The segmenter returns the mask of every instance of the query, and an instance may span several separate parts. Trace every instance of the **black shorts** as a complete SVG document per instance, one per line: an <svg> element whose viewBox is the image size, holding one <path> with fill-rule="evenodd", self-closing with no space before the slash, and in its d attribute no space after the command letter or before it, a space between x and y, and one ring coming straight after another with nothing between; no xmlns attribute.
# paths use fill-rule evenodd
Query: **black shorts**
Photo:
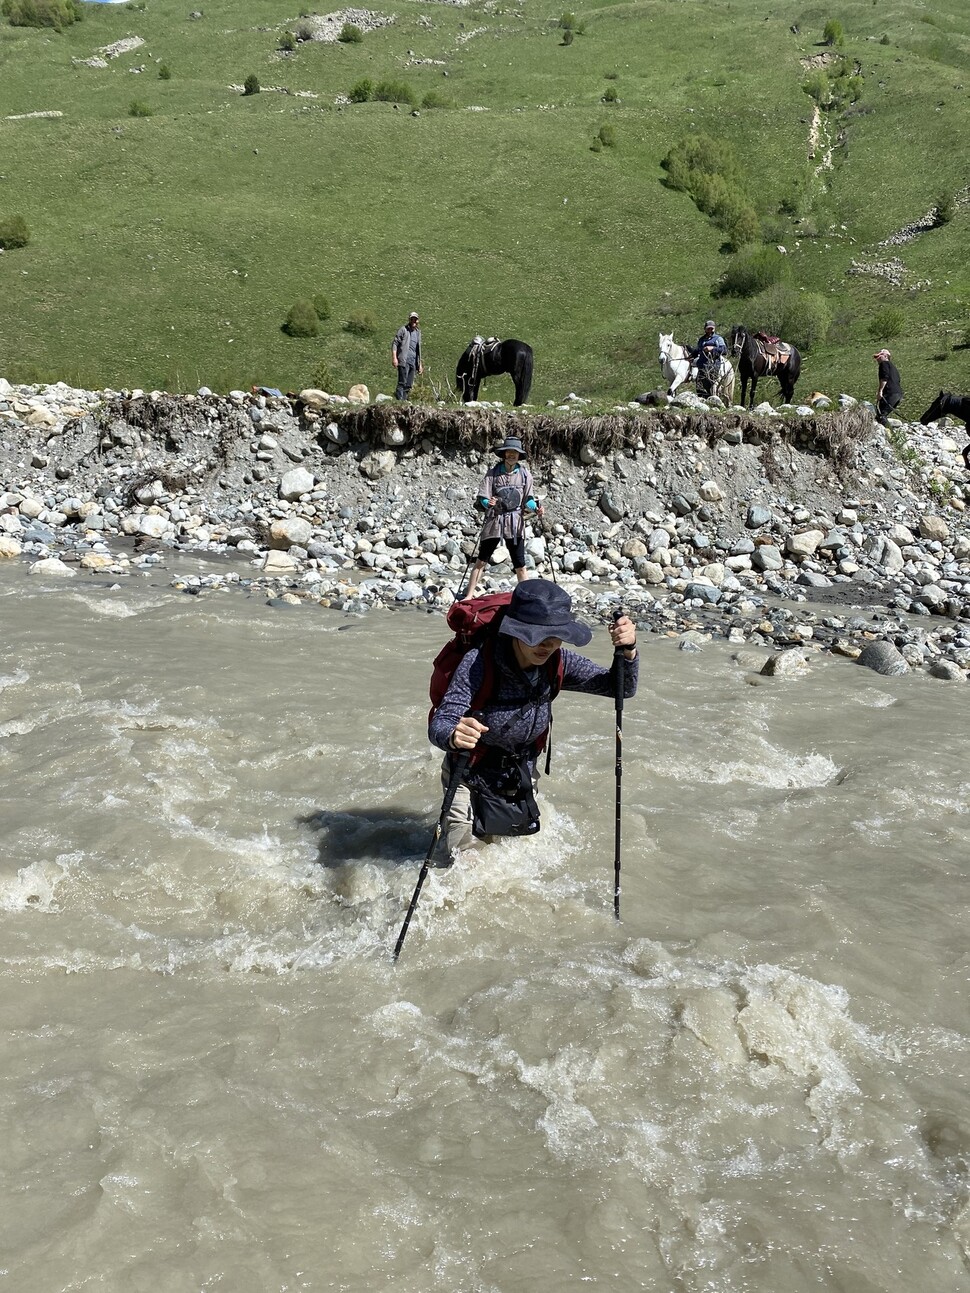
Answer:
<svg viewBox="0 0 970 1293"><path fill-rule="evenodd" d="M478 555L478 562L488 563L500 544L504 543L508 548L514 570L525 567L525 549L524 536L517 539L505 539L498 537L485 539L481 542Z"/></svg>

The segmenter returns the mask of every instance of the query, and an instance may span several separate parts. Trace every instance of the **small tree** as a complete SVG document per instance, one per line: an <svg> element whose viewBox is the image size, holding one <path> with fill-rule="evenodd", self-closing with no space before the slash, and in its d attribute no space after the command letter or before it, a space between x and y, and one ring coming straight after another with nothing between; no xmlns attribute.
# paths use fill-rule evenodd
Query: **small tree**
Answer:
<svg viewBox="0 0 970 1293"><path fill-rule="evenodd" d="M615 129L611 124L606 123L600 126L598 133L598 139L603 146L611 148L615 147L616 141Z"/></svg>
<svg viewBox="0 0 970 1293"><path fill-rule="evenodd" d="M390 102L412 106L415 102L415 95L405 81L383 80L374 87L373 98L378 101Z"/></svg>
<svg viewBox="0 0 970 1293"><path fill-rule="evenodd" d="M749 310L749 317L758 320L765 331L781 337L803 350L809 350L825 338L831 319L831 313L827 300L821 294L800 291L780 282L753 298Z"/></svg>
<svg viewBox="0 0 970 1293"><path fill-rule="evenodd" d="M256 74L250 74L245 78L243 93L244 96L251 96L260 93L260 84Z"/></svg>
<svg viewBox="0 0 970 1293"><path fill-rule="evenodd" d="M789 276L790 272L788 258L773 248L763 247L736 258L723 274L717 288L716 294L723 297L740 297L745 298L756 295Z"/></svg>
<svg viewBox="0 0 970 1293"><path fill-rule="evenodd" d="M422 109L435 109L450 108L454 106L453 100L436 90L432 89L426 93L421 102Z"/></svg>
<svg viewBox="0 0 970 1293"><path fill-rule="evenodd" d="M281 37L279 44L280 51L286 53L291 53L296 50L297 44L295 35L289 31L285 31Z"/></svg>
<svg viewBox="0 0 970 1293"><path fill-rule="evenodd" d="M837 20L831 19L826 22L823 31L823 43L828 46L834 46L841 47L844 43L844 30L841 22Z"/></svg>
<svg viewBox="0 0 970 1293"><path fill-rule="evenodd" d="M28 245L30 238L28 227L24 218L20 215L16 215L0 222L0 248L7 250L21 248Z"/></svg>
<svg viewBox="0 0 970 1293"><path fill-rule="evenodd" d="M761 226L756 212L752 206L745 206L739 212L731 224L728 231L729 236L728 240L732 250L737 251L747 245L760 239L761 235Z"/></svg>
<svg viewBox="0 0 970 1293"><path fill-rule="evenodd" d="M329 300L325 295L318 293L313 296L312 300L312 304L318 320L325 321L331 317L331 306Z"/></svg>
<svg viewBox="0 0 970 1293"><path fill-rule="evenodd" d="M362 103L373 99L374 89L372 81L368 78L361 78L351 89L348 96L352 103Z"/></svg>
<svg viewBox="0 0 970 1293"><path fill-rule="evenodd" d="M312 388L329 393L333 391L335 384L333 375L325 358L321 356L317 361L310 375L308 384Z"/></svg>
<svg viewBox="0 0 970 1293"><path fill-rule="evenodd" d="M168 65L164 63L162 63L159 68L158 73L158 78L162 80L167 81L172 79L172 72Z"/></svg>
<svg viewBox="0 0 970 1293"><path fill-rule="evenodd" d="M607 103L615 103L619 101L619 96L616 87L611 85L607 87L602 97L602 102Z"/></svg>
<svg viewBox="0 0 970 1293"><path fill-rule="evenodd" d="M295 338L309 338L317 336L319 332L319 319L313 304L308 300L303 299L296 302L291 307L281 329L288 336Z"/></svg>
<svg viewBox="0 0 970 1293"><path fill-rule="evenodd" d="M561 43L562 46L569 46L573 43L574 37L574 33L572 29L568 29L563 32L563 37Z"/></svg>
<svg viewBox="0 0 970 1293"><path fill-rule="evenodd" d="M153 113L152 107L143 101L137 99L130 101L128 109L128 115L132 117L141 118L151 117Z"/></svg>
<svg viewBox="0 0 970 1293"><path fill-rule="evenodd" d="M343 43L361 43L363 40L363 32L357 25L347 22L343 26L338 36L338 40Z"/></svg>
<svg viewBox="0 0 970 1293"><path fill-rule="evenodd" d="M934 211L934 222L937 227L948 224L953 218L955 211L955 203L953 195L943 191L937 199Z"/></svg>
<svg viewBox="0 0 970 1293"><path fill-rule="evenodd" d="M559 21L559 28L565 31L570 31L576 28L577 22L575 14L568 11L562 14Z"/></svg>

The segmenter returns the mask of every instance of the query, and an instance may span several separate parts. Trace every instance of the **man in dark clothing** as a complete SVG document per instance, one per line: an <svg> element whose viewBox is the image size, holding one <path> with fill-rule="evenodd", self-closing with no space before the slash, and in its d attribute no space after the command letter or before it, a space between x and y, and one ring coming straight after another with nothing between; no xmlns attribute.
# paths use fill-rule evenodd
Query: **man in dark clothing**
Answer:
<svg viewBox="0 0 970 1293"><path fill-rule="evenodd" d="M421 336L418 313L413 311L409 315L408 323L400 328L395 335L392 345L392 363L397 371L397 382L395 398L399 400L407 400L415 380L415 375L423 373L423 365L421 359Z"/></svg>
<svg viewBox="0 0 970 1293"><path fill-rule="evenodd" d="M480 752L465 772L448 815L446 837L449 857L473 844L473 806L469 783L499 784L513 767L526 790L538 780L537 761L551 722L552 692L550 674L561 659L561 689L606 697L615 697L614 671L622 668L625 697L635 696L638 677L636 626L626 615L613 622L608 632L617 651L611 668L604 668L580 654L562 649L564 642L583 647L590 641L593 632L573 615L570 596L562 587L540 578L518 584L492 644L470 649L454 672L441 704L434 710L429 723L429 739L446 752L441 779L446 788L460 752ZM486 676L485 650L492 650L491 694L480 703L479 718L469 713Z"/></svg>
<svg viewBox="0 0 970 1293"><path fill-rule="evenodd" d="M888 416L900 403L903 397L899 372L891 360L891 352L885 348L877 351L873 357L878 363L878 381L876 401L876 419L881 425L886 426Z"/></svg>

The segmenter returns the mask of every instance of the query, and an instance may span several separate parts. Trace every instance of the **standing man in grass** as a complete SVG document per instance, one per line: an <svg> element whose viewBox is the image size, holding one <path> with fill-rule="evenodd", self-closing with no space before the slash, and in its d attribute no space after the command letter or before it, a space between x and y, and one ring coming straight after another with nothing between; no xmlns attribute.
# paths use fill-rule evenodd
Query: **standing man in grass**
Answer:
<svg viewBox="0 0 970 1293"><path fill-rule="evenodd" d="M903 397L899 372L891 359L891 352L884 348L875 353L873 357L878 364L876 407L876 419L881 425L886 426L888 417L900 403Z"/></svg>
<svg viewBox="0 0 970 1293"><path fill-rule="evenodd" d="M392 363L397 371L397 382L395 398L402 401L408 399L417 374L423 374L423 366L421 358L421 336L418 313L413 311L409 315L408 323L398 330L392 344Z"/></svg>

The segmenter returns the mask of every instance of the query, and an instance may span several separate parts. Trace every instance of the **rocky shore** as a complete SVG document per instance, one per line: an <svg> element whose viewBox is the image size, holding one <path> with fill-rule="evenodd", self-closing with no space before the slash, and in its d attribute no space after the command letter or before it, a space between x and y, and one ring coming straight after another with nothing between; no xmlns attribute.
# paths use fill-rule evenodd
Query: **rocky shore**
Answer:
<svg viewBox="0 0 970 1293"><path fill-rule="evenodd" d="M236 587L259 592L278 607L323 607L356 613L391 605L446 611L475 550L481 520L472 507L479 478L494 459L490 447L508 433L523 437L544 507L544 521L529 529L528 564L566 583L588 614L606 617L622 601L644 631L677 636L685 650L717 637L761 652L767 672L800 671L818 650L836 652L889 674L918 669L944 679L966 682L970 666L970 482L960 454L963 424L874 423L871 407L845 395L791 408L724 409L686 392L671 404L660 393L598 412L574 395L548 410L510 410L484 403L464 408L403 405L354 387L349 398L308 390L292 396L264 390L172 396L162 392L74 390L64 385L14 386L0 378L0 559L28 561L31 575L109 583L168 567L173 586L197 597ZM181 553L218 562L214 573L185 576ZM509 562L497 560L482 588L509 587Z"/></svg>

